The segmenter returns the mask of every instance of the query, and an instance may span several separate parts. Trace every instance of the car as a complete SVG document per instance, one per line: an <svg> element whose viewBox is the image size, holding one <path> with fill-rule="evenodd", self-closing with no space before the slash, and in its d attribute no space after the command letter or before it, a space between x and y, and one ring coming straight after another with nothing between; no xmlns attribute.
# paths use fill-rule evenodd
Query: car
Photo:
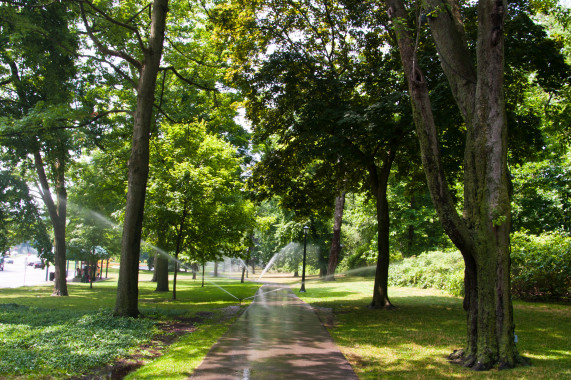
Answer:
<svg viewBox="0 0 571 380"><path fill-rule="evenodd" d="M42 269L46 266L45 265L42 261L37 260L39 261L35 261L33 265L35 267L33 268L38 268Z"/></svg>
<svg viewBox="0 0 571 380"><path fill-rule="evenodd" d="M9 264L13 264L14 263L13 259L9 258L7 259L5 259L5 263Z"/></svg>

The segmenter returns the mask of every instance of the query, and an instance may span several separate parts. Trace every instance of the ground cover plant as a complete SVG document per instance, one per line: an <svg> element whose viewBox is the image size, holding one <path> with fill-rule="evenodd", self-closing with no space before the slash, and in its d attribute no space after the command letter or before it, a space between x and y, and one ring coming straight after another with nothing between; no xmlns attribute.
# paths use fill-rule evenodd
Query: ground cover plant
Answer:
<svg viewBox="0 0 571 380"><path fill-rule="evenodd" d="M370 302L373 279L363 278L341 278L334 282L308 281L305 294L300 294L303 300L313 305L318 311L334 339L361 379L444 378L463 378L486 379L492 378L513 379L562 379L571 377L571 341L567 338L571 332L570 308L568 304L530 303L514 300L514 312L519 352L531 360L532 366L501 371L495 370L477 372L448 362L447 357L452 351L463 347L466 333L465 314L462 308L462 298L449 295L435 289L389 288L390 301L397 307L393 310L374 310L367 307Z"/></svg>
<svg viewBox="0 0 571 380"><path fill-rule="evenodd" d="M247 302L240 302L214 284L221 286L227 291L239 298L253 296L259 285L255 283L242 284L237 280L218 278L208 280L202 289L200 279L192 280L189 275L181 274L177 286L177 301L171 301L171 293L153 292L156 284L149 281L150 273L142 273L140 285L140 308L143 318L113 318L112 313L117 285L116 278L96 283L91 290L89 284L69 283L70 297L51 297L52 286L26 287L14 289L0 289L0 378L24 377L29 378L65 378L92 372L113 364L115 360L127 357L137 350L144 349L162 330L161 326L177 321L191 324L196 333L190 334L195 338L202 337L203 350L196 351L197 359L193 360L196 366L210 347L225 330L229 324ZM196 348L196 341L187 344Z"/></svg>

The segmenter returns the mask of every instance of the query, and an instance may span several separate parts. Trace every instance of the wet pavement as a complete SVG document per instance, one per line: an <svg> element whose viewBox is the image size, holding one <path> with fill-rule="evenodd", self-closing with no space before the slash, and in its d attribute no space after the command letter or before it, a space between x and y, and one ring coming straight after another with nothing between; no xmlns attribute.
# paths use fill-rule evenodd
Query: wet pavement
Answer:
<svg viewBox="0 0 571 380"><path fill-rule="evenodd" d="M204 360L191 377L191 379L264 379L328 379L357 379L353 369L341 353L311 307L302 301L288 288L282 288L272 285L264 285L257 293L255 300L213 347Z"/></svg>

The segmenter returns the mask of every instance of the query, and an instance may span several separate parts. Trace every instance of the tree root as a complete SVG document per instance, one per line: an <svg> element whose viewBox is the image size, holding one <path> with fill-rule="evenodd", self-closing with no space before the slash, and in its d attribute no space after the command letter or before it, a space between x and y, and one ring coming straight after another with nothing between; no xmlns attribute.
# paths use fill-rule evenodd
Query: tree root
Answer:
<svg viewBox="0 0 571 380"><path fill-rule="evenodd" d="M466 355L465 349L460 349L458 350L454 350L447 358L450 363L454 364L461 365L467 368L470 368L475 371L485 371L489 370L495 366L491 363L486 364L478 361L477 360L475 355ZM511 369L517 366L530 366L531 364L530 359L520 355L517 355L515 363L505 362L507 361L501 361L497 363L498 370L502 370Z"/></svg>

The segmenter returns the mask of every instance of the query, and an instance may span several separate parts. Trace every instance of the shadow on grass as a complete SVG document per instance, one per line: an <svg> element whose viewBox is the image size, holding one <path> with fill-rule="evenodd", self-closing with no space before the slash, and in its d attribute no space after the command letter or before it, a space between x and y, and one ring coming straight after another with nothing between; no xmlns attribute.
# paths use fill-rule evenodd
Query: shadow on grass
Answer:
<svg viewBox="0 0 571 380"><path fill-rule="evenodd" d="M483 378L535 378L546 379L571 377L571 345L568 337L571 332L571 320L568 306L515 302L514 315L519 352L532 360L532 366L503 371L492 370L482 373L477 373L463 367L450 364L446 358L455 349L463 348L466 338L466 315L462 308L462 298L438 295L436 291L417 289L390 289L391 301L397 307L393 310L380 310L367 308L373 296L366 296L367 282L352 281L339 287L358 287L358 292L343 291L333 288L331 293L323 292L323 298L319 298L317 291L309 295L307 301L316 306L332 308L336 320L330 332L361 378L367 379L406 378L447 378L454 377Z"/></svg>

